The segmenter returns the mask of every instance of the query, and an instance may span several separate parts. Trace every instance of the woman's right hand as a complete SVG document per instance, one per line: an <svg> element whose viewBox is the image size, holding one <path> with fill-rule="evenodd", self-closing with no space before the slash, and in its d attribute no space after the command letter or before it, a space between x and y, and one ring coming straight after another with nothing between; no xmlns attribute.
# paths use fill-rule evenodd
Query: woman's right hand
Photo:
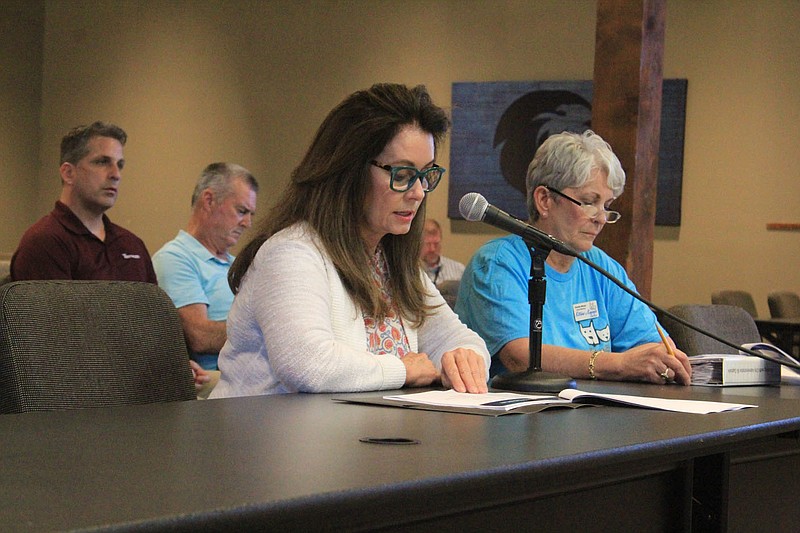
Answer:
<svg viewBox="0 0 800 533"><path fill-rule="evenodd" d="M413 387L422 387L430 385L438 378L438 372L432 361L428 358L427 354L410 352L400 359L406 367L406 378L404 386Z"/></svg>
<svg viewBox="0 0 800 533"><path fill-rule="evenodd" d="M608 364L617 368L610 379L634 381L644 381L662 385L670 380L682 385L691 385L691 366L685 353L675 347L672 339L668 338L673 350L674 355L669 354L662 343L646 343L603 360L603 354L597 360L598 364Z"/></svg>

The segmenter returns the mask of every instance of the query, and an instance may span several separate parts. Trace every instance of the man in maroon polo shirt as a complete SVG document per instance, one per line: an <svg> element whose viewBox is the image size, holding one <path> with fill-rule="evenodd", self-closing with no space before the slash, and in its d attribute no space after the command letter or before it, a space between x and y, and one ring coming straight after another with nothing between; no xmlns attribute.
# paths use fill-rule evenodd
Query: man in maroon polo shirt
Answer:
<svg viewBox="0 0 800 533"><path fill-rule="evenodd" d="M52 212L39 220L25 232L11 261L11 276L14 281L42 279L113 280L157 282L150 256L142 240L131 232L111 222L105 213L116 201L124 165L123 150L128 135L120 128L110 123L96 122L88 126L80 126L73 129L62 139L60 173L63 190Z"/></svg>
<svg viewBox="0 0 800 533"><path fill-rule="evenodd" d="M157 278L149 254L143 241L131 232L111 222L105 213L116 202L124 164L123 149L128 135L119 127L109 123L95 122L89 125L74 128L62 138L60 174L62 183L62 192L52 212L39 220L25 232L11 261L11 276L13 281L54 279L139 281L157 284ZM198 388L210 380L209 375L193 361L189 361Z"/></svg>

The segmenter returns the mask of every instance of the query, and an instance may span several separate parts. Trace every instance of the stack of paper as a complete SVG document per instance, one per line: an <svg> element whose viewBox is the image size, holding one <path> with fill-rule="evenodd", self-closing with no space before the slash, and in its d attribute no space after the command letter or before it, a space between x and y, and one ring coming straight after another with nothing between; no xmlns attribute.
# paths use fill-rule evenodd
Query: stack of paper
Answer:
<svg viewBox="0 0 800 533"><path fill-rule="evenodd" d="M743 353L737 354L709 354L693 356L689 358L692 368L692 384L697 385L722 386L765 385L772 385L781 383L781 366L779 362L786 362L798 365L797 361L785 352L773 345L765 343L749 343L742 347L766 355L770 360L763 359Z"/></svg>
<svg viewBox="0 0 800 533"><path fill-rule="evenodd" d="M781 380L781 372L779 364L748 355L728 354L707 354L689 357L692 368L692 385L724 386L729 385L766 385L779 384Z"/></svg>

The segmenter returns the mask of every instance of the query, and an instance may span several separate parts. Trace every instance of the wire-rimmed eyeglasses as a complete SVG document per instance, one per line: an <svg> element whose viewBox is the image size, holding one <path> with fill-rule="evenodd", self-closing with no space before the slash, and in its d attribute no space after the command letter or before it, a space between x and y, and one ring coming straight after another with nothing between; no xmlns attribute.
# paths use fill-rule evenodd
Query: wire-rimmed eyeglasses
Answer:
<svg viewBox="0 0 800 533"><path fill-rule="evenodd" d="M558 190L547 185L543 185L547 190L560 196L581 207L581 208L588 217L594 219L599 215L601 211L604 213L606 223L612 224L620 220L622 215L616 211L611 211L603 209L602 210L593 204L581 202L569 196Z"/></svg>
<svg viewBox="0 0 800 533"><path fill-rule="evenodd" d="M425 193L430 192L435 189L446 171L444 167L436 165L424 170L419 170L413 167L405 166L399 166L381 165L377 161L373 160L369 163L390 173L390 189L396 192L405 192L411 189L419 178Z"/></svg>

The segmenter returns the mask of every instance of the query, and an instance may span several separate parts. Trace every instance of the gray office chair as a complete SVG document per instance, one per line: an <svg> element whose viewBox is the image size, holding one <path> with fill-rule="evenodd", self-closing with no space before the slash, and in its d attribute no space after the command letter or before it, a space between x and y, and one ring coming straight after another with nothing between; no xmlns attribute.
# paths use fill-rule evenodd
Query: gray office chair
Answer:
<svg viewBox="0 0 800 533"><path fill-rule="evenodd" d="M460 286L460 280L447 280L440 283L437 287L440 293L451 308L451 309L455 307L456 302Z"/></svg>
<svg viewBox="0 0 800 533"><path fill-rule="evenodd" d="M181 323L171 299L157 286L151 283L111 281L22 281L0 286L0 413L69 409L163 402L195 399L196 395Z"/></svg>
<svg viewBox="0 0 800 533"><path fill-rule="evenodd" d="M746 311L739 306L723 305L692 305L673 306L668 310L678 317L737 345L748 343L761 342L761 337L753 317ZM663 315L658 319L671 336L677 347L689 355L738 353L738 350L713 339Z"/></svg>
<svg viewBox="0 0 800 533"><path fill-rule="evenodd" d="M768 304L770 312L772 318L795 318L800 317L800 296L796 293L789 291L778 291L769 293L768 298Z"/></svg>
<svg viewBox="0 0 800 533"><path fill-rule="evenodd" d="M711 300L712 304L727 305L731 305L740 307L744 309L754 318L758 316L755 302L752 296L749 292L740 290L721 290L712 293Z"/></svg>

